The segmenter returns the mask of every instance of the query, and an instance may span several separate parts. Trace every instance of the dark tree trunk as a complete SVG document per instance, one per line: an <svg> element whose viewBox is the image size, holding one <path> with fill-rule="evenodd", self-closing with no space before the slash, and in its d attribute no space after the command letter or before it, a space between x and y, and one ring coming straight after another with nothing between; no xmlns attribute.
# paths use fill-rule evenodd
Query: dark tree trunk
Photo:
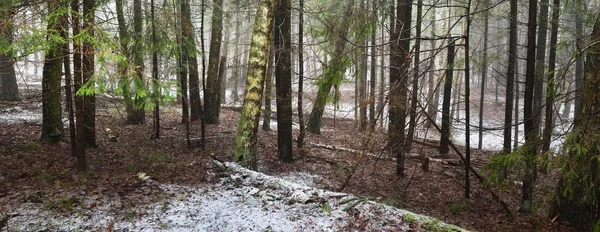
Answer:
<svg viewBox="0 0 600 232"><path fill-rule="evenodd" d="M75 95L74 99L75 103L76 131L76 165L78 172L87 172L87 164L85 150L86 150L85 141L85 128L84 119L85 115L84 106L84 96L80 95ZM83 82L81 68L82 59L81 46L77 39L73 39L73 64L74 68L73 72L74 92L77 93L82 86ZM79 0L72 0L71 4L72 16L71 22L74 36L80 34L80 20L79 16L81 11L80 8L80 4Z"/></svg>
<svg viewBox="0 0 600 232"><path fill-rule="evenodd" d="M576 51L579 52L583 50L586 45L583 41L584 36L583 21L583 17L582 13L584 9L584 4L585 4L583 0L576 0L573 2L575 6L573 14L575 19L575 39ZM575 81L574 100L573 102L575 110L574 115L574 119L577 119L578 113L577 109L580 103L581 85L583 79L584 71L584 54L579 54L576 59L575 64Z"/></svg>
<svg viewBox="0 0 600 232"><path fill-rule="evenodd" d="M200 96L199 74L198 67L198 62L196 49L196 39L192 22L190 4L189 0L184 0L182 4L182 8L181 10L183 15L182 20L182 24L184 49L187 51L188 56L188 60L187 64L189 73L189 94L190 116L190 121L194 121L200 119L202 111L202 104Z"/></svg>
<svg viewBox="0 0 600 232"><path fill-rule="evenodd" d="M369 119L370 129L373 130L375 126L376 122L375 101L375 97L377 73L377 50L376 46L377 28L374 24L373 33L371 36L371 48L370 59L371 57L370 64L370 70L369 101L368 99L369 105ZM372 1L372 11L377 11L377 1Z"/></svg>
<svg viewBox="0 0 600 232"><path fill-rule="evenodd" d="M409 124L409 128L406 141L406 146L407 152L410 152L416 126L417 112L417 105L419 98L418 94L420 71L420 60L421 44L420 39L421 35L422 13L422 0L418 0L417 11L416 34L414 49L414 67L412 83L411 103Z"/></svg>
<svg viewBox="0 0 600 232"><path fill-rule="evenodd" d="M470 135L470 80L470 31L471 21L470 8L471 0L467 7L466 17L466 30L464 39L465 43L464 45L465 47L465 81L464 79L465 87L465 147L465 184L464 188L465 192L465 198L468 199L470 198L470 176L471 158Z"/></svg>
<svg viewBox="0 0 600 232"><path fill-rule="evenodd" d="M46 41L49 45L45 52L45 58L42 77L42 108L43 112L42 129L41 137L42 141L50 143L57 143L64 140L63 124L62 119L61 92L61 85L62 67L63 63L62 58L62 45L51 38L61 36L59 34L63 27L63 23L60 19L50 20L47 26L48 30L46 37ZM59 6L54 3L49 3L49 12L54 13L59 10Z"/></svg>
<svg viewBox="0 0 600 232"><path fill-rule="evenodd" d="M84 118L85 130L85 142L87 147L95 148L97 147L96 140L96 133L95 129L96 125L96 99L95 94L91 94L84 97L84 108L85 114ZM83 82L90 88L94 88L94 81L93 77L95 69L94 62L95 57L94 52L94 48L91 41L87 40L83 44L82 69ZM95 0L83 0L83 29L88 31L89 35L93 37L95 28Z"/></svg>
<svg viewBox="0 0 600 232"><path fill-rule="evenodd" d="M223 15L223 0L213 0L213 10L212 21L211 38L208 73L207 84L205 99L205 114L206 123L211 124L219 124L219 105L220 91L219 87L220 83L219 78L220 53L222 39Z"/></svg>
<svg viewBox="0 0 600 232"><path fill-rule="evenodd" d="M156 28L155 9L154 0L151 0L151 17L152 25L151 29L152 45L152 76L154 89L153 94L154 102L155 106L154 111L154 138L159 140L160 136L160 102L161 94L159 85L158 68L158 54L157 50L158 40L156 33Z"/></svg>
<svg viewBox="0 0 600 232"><path fill-rule="evenodd" d="M396 175L404 177L405 130L406 114L407 110L408 74L410 63L409 53L411 20L411 8L412 0L398 0L396 7L396 28L390 37L391 50L390 63L390 101L389 118L390 122L388 130L389 144L392 154L397 158Z"/></svg>
<svg viewBox="0 0 600 232"><path fill-rule="evenodd" d="M538 127L536 124L537 119L536 118L533 101L534 97L536 53L536 36L537 14L537 0L530 0L529 4L527 40L527 58L524 103L524 113L525 135L526 144L525 147L525 168L524 172L520 211L526 213L531 213L533 196L534 185L537 171L535 158L537 155L537 147Z"/></svg>
<svg viewBox="0 0 600 232"><path fill-rule="evenodd" d="M298 114L300 131L299 132L297 145L299 149L302 149L304 141L305 133L304 123L303 106L303 96L304 74L304 56L303 51L304 53L303 39L304 33L303 29L304 17L303 10L304 12L304 0L299 0L299 15L298 38L298 70L299 75L298 90Z"/></svg>
<svg viewBox="0 0 600 232"><path fill-rule="evenodd" d="M455 40L451 39L448 46L447 57L447 67L445 73L445 79L443 91L442 114L442 118L441 137L439 150L440 154L448 154L449 150L450 134L450 107L452 90L453 74L454 70L455 50L455 46L454 41Z"/></svg>
<svg viewBox="0 0 600 232"><path fill-rule="evenodd" d="M279 159L288 162L293 161L292 146L292 109L291 79L292 75L291 64L291 0L280 0L275 15L275 60L277 61L275 66L276 88L277 123L278 135L278 149Z"/></svg>
<svg viewBox="0 0 600 232"><path fill-rule="evenodd" d="M0 53L0 99L11 101L15 101L20 100L20 98L14 65L13 57L14 55L11 49ZM14 31L12 6L10 4L11 1L2 1L0 4L0 12L3 24L0 28L0 44L7 45L12 44L13 38L13 29Z"/></svg>
<svg viewBox="0 0 600 232"><path fill-rule="evenodd" d="M510 0L509 33L509 43L507 76L505 109L504 134L503 147L503 151L507 153L511 152L512 124L512 118L514 91L515 75L516 65L518 61L517 58L517 47L518 41L517 32L518 34L517 27L518 11L517 0ZM484 91L482 88L482 96ZM517 120L515 117L515 124ZM480 134L480 141L482 137ZM481 117L480 126L482 119ZM479 111L482 113L482 110Z"/></svg>
<svg viewBox="0 0 600 232"><path fill-rule="evenodd" d="M551 138L554 127L553 119L554 117L554 108L556 93L555 76L556 68L555 70L556 58L556 49L557 42L560 11L560 0L553 0L552 10L551 29L550 46L548 66L548 70L546 92L545 123L543 133L543 139L542 150L544 153L550 149ZM547 168L542 169L546 170Z"/></svg>
<svg viewBox="0 0 600 232"><path fill-rule="evenodd" d="M143 74L144 67L143 58L143 38L142 31L143 25L141 0L133 0L134 7L133 11L134 17L134 32L133 39L134 37L133 46L133 61L135 68L134 86L134 91L139 91L146 88L145 82ZM134 115L133 119L130 123L137 124L142 124L145 119L145 98L134 94Z"/></svg>
<svg viewBox="0 0 600 232"><path fill-rule="evenodd" d="M484 26L483 45L482 70L480 84L481 85L480 90L479 113L479 122L478 137L479 135L478 149L482 149L483 137L483 122L484 118L483 116L484 110L483 112L485 101L484 102L485 97L487 76L488 64L488 46L489 24L489 11L484 11ZM513 117L511 112L505 112L505 113L505 119ZM489 0L485 0L484 3L483 8L489 8ZM512 100L509 100L507 95L506 105L512 104ZM510 138L510 123L509 125L508 133ZM515 51L511 54L509 50L509 59ZM507 75L507 82L511 81ZM509 21L514 19L509 17ZM509 92L507 84L507 94ZM510 43L510 38L508 42ZM512 88L510 92L512 93ZM506 115L509 115L508 118ZM513 35L511 34L509 37ZM510 50L510 44L509 48Z"/></svg>

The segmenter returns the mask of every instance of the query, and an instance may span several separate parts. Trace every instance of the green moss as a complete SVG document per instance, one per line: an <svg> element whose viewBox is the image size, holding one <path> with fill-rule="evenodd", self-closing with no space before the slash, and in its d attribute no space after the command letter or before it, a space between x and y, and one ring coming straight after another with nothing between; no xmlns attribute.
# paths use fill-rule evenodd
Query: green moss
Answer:
<svg viewBox="0 0 600 232"><path fill-rule="evenodd" d="M46 173L42 173L40 174L35 178L38 180L45 182L52 182L55 178L52 174Z"/></svg>
<svg viewBox="0 0 600 232"><path fill-rule="evenodd" d="M472 204L470 200L460 199L462 200L456 201L451 203L449 207L450 212L454 213L465 212L470 211L471 207L471 203Z"/></svg>
<svg viewBox="0 0 600 232"><path fill-rule="evenodd" d="M28 141L23 143L22 143L18 145L18 148L22 150L34 150L39 148L40 146L40 144L36 142L32 141Z"/></svg>
<svg viewBox="0 0 600 232"><path fill-rule="evenodd" d="M49 202L46 204L46 208L52 210L65 210L70 212L71 211L77 206L81 204L81 200L79 198L75 197L63 197L65 198L60 198L54 201Z"/></svg>

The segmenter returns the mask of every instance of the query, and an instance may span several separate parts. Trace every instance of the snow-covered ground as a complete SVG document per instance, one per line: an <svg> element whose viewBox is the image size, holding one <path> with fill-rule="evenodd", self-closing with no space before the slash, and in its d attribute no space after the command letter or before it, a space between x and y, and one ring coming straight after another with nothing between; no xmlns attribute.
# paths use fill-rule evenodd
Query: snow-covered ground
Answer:
<svg viewBox="0 0 600 232"><path fill-rule="evenodd" d="M158 184L152 181L145 181L141 188L158 188L166 193L166 197L157 202L146 205L137 205L124 213L118 210L120 204L118 199L95 194L87 195L82 192L75 196L82 200L70 213L63 213L45 209L42 203L23 203L18 207L9 209L8 229L18 231L96 231L109 228L120 231L331 231L350 230L385 231L421 231L433 226L437 228L445 227L454 231L464 231L459 228L431 218L371 201L366 198L352 196L344 193L331 192L307 186L302 184L313 185L318 176L307 174L287 173L281 179L245 169L233 163L226 163L227 168L226 175L215 185L183 186ZM301 184L286 180L289 179L305 183ZM91 208L96 202L102 202Z"/></svg>

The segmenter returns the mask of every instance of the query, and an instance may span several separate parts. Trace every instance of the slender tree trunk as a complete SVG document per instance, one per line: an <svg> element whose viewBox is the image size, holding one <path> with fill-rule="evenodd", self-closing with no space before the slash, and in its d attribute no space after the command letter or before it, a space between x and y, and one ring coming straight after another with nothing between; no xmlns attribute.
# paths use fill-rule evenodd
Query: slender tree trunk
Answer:
<svg viewBox="0 0 600 232"><path fill-rule="evenodd" d="M471 158L470 135L470 81L470 36L471 16L470 14L471 0L468 1L466 16L466 27L464 40L465 42L465 73L464 71L465 79L465 136L465 158L466 162L465 167L465 198L468 199L470 198L470 176Z"/></svg>
<svg viewBox="0 0 600 232"><path fill-rule="evenodd" d="M96 140L96 134L95 130L96 122L96 99L95 94L91 94L84 97L85 103L84 105L85 113L84 121L85 125L85 141L87 147L95 148L97 147ZM83 80L85 84L94 89L94 81L93 77L95 69L94 62L95 57L94 48L91 41L87 40L83 42L82 70ZM83 0L83 29L92 37L95 35L95 0Z"/></svg>
<svg viewBox="0 0 600 232"><path fill-rule="evenodd" d="M368 101L369 107L369 119L370 129L373 131L376 123L375 101L375 97L377 73L377 43L376 45L377 29L376 25L375 23L371 37L371 48L370 59L371 57L370 64L370 74L369 97ZM377 1L372 0L372 11L376 13L377 7Z"/></svg>
<svg viewBox="0 0 600 232"><path fill-rule="evenodd" d="M586 45L583 41L584 36L583 23L583 18L582 14L585 4L583 0L576 0L572 2L575 5L573 14L575 19L575 45L578 52L582 51ZM577 110L580 103L581 85L583 79L584 71L584 54L579 54L576 59L575 64L575 81L574 100L573 102L575 111L574 112L574 119L576 120L579 115Z"/></svg>
<svg viewBox="0 0 600 232"><path fill-rule="evenodd" d="M450 115L450 108L452 89L453 74L455 55L455 46L454 41L455 40L451 39L448 46L447 57L447 66L445 75L445 79L443 92L442 113L442 120L441 137L439 150L440 154L448 154L449 150L450 134L450 122L451 124Z"/></svg>
<svg viewBox="0 0 600 232"><path fill-rule="evenodd" d="M414 49L414 67L412 83L411 104L409 124L409 128L407 136L406 145L407 152L410 152L416 126L417 110L417 104L419 100L418 91L419 86L420 68L419 69L420 60L421 44L420 39L421 35L422 13L422 0L418 0L417 9L416 35Z"/></svg>
<svg viewBox="0 0 600 232"><path fill-rule="evenodd" d="M121 51L125 58L124 60L118 63L118 67L120 75L120 88L122 89L123 95L126 111L126 123L131 124L136 124L135 117L134 102L132 101L131 86L131 79L129 75L129 64L131 57L129 49L129 45L130 39L129 34L126 23L123 10L123 0L116 0L116 7L117 17L119 32L119 42L121 47ZM74 58L74 64L81 63L76 61L76 58Z"/></svg>
<svg viewBox="0 0 600 232"><path fill-rule="evenodd" d="M73 91L71 67L70 63L69 38L69 28L68 15L60 16L63 23L63 27L61 31L61 37L65 42L62 47L63 62L65 81L65 100L68 113L69 129L70 146L71 150L71 156L76 157L77 153L77 148L76 150L77 142L74 110L73 103Z"/></svg>
<svg viewBox="0 0 600 232"><path fill-rule="evenodd" d="M143 74L144 70L143 55L143 44L144 44L142 32L143 24L142 13L141 0L133 0L134 7L133 11L134 17L134 33L133 37L134 41L133 48L133 62L135 67L134 88L136 92L144 90L146 87L145 80ZM133 123L138 124L143 124L145 120L145 97L140 96L136 93L134 96L134 107L135 111L133 121Z"/></svg>
<svg viewBox="0 0 600 232"><path fill-rule="evenodd" d="M257 12L252 35L252 39L250 49L250 57L248 65L248 75L243 105L238 127L235 146L235 160L242 163L242 165L253 169L257 169L257 138L258 124L260 116L261 101L263 92L266 68L269 50L270 38L273 20L273 16L276 6L277 0L260 0L258 4Z"/></svg>
<svg viewBox="0 0 600 232"><path fill-rule="evenodd" d="M189 0L183 0L181 6L182 33L183 49L186 50L188 62L187 63L189 87L189 93L190 121L194 121L200 119L202 110L202 104L200 96L200 90L198 64L196 48L196 37L194 31L194 27L192 23L190 4Z"/></svg>
<svg viewBox="0 0 600 232"><path fill-rule="evenodd" d="M242 34L241 36L240 28L242 21L239 17L240 13L236 14L236 21L235 32L236 38L235 37L236 42L235 45L234 58L234 62L235 68L234 68L232 76L233 80L232 99L234 103L236 103L240 100L238 91L239 85L239 76L241 68L240 56L241 56L239 50ZM270 63L267 64L270 66Z"/></svg>
<svg viewBox="0 0 600 232"><path fill-rule="evenodd" d="M481 84L480 91L479 114L479 132L478 149L482 150L483 136L483 121L484 119L483 114L483 110L485 106L485 97L487 76L488 64L488 46L489 24L489 11L484 11L484 24L483 47L482 70L482 74L480 84ZM489 0L484 0L483 8L489 8ZM511 112L505 112L505 119L513 117ZM507 95L506 105L512 104L512 100L509 100ZM513 53L509 53L509 59L517 51L513 51ZM508 133L510 138L510 123L509 125ZM512 81L507 76L507 82ZM508 92L508 84L507 86L507 94ZM514 68L513 70L513 76L514 74ZM506 115L510 115L507 118ZM512 89L510 92L512 93Z"/></svg>
<svg viewBox="0 0 600 232"><path fill-rule="evenodd" d="M304 17L304 0L299 0L299 14L298 37L298 71L299 75L298 90L298 114L300 131L299 132L297 145L299 149L302 149L304 141L305 133L304 123L303 106L303 95L304 89L303 91L304 79L304 45L303 39L304 33L303 29Z"/></svg>
<svg viewBox="0 0 600 232"><path fill-rule="evenodd" d="M535 158L537 155L537 150L536 145L538 137L535 112L533 101L534 101L535 72L536 42L537 8L537 0L529 0L529 13L527 37L527 66L525 86L524 105L524 117L526 146L525 159L525 167L523 181L521 204L519 211L526 213L531 213L533 196L534 185L537 171Z"/></svg>
<svg viewBox="0 0 600 232"><path fill-rule="evenodd" d="M14 55L12 50L0 52L0 99L11 101L15 101L20 100L20 95L18 89L13 57ZM12 44L14 26L12 8L11 1L2 1L0 4L0 16L2 19L3 24L0 28L0 44L8 46Z"/></svg>
<svg viewBox="0 0 600 232"><path fill-rule="evenodd" d="M63 124L62 119L61 92L62 60L62 44L51 38L60 36L59 32L63 29L63 24L59 18L50 19L47 26L48 30L46 37L46 41L49 45L45 52L45 58L42 77L42 108L43 112L42 129L41 137L42 141L50 143L57 143L64 140ZM54 15L59 9L59 3L49 3L49 12ZM54 17L59 17L55 15Z"/></svg>
<svg viewBox="0 0 600 232"><path fill-rule="evenodd" d="M213 8L212 21L211 38L208 73L207 85L205 99L205 113L206 123L211 124L219 124L219 104L220 92L219 85L220 83L218 74L219 72L221 42L222 38L223 16L223 0L213 0Z"/></svg>
<svg viewBox="0 0 600 232"><path fill-rule="evenodd" d="M521 79L519 73L518 75L519 69L519 60L515 61L515 70L516 72L514 84L515 89L514 93L515 97L514 106L514 137L513 139L514 143L513 148L515 149L518 147L519 143L519 114L520 91L520 84ZM518 45L518 40L517 43Z"/></svg>
<svg viewBox="0 0 600 232"><path fill-rule="evenodd" d="M78 172L87 172L87 164L85 150L86 150L85 141L85 130L84 117L85 113L84 108L84 96L76 94L74 98L75 104L76 130L76 166ZM81 69L82 65L81 45L77 39L73 39L73 65L74 67L73 72L74 92L77 93L82 86L83 82ZM80 34L80 20L79 16L81 11L80 8L80 4L79 0L72 0L71 4L72 16L71 24L72 26L74 36Z"/></svg>
<svg viewBox="0 0 600 232"><path fill-rule="evenodd" d="M391 49L390 66L390 103L389 116L390 122L388 130L389 144L392 154L397 158L396 175L404 177L404 157L406 141L405 140L405 125L407 109L407 100L408 84L407 77L410 64L409 52L410 38L412 0L398 0L396 8L396 24L396 28L390 36Z"/></svg>
<svg viewBox="0 0 600 232"><path fill-rule="evenodd" d="M429 66L428 89L428 105L427 114L433 119L425 121L425 128L432 128L432 124L431 121L437 121L437 111L438 101L439 99L435 96L440 96L437 94L439 85L437 79L436 81L435 60L436 58L434 49L436 49L436 40L430 40L431 49L429 53ZM431 25L431 36L435 38L436 28L436 8L432 8L430 13Z"/></svg>
<svg viewBox="0 0 600 232"><path fill-rule="evenodd" d="M291 99L292 101L291 86L292 73L291 64L291 0L280 0L275 15L275 22L275 59L276 95L278 139L278 149L279 159L288 162L293 161L292 148L292 112Z"/></svg>
<svg viewBox="0 0 600 232"><path fill-rule="evenodd" d="M151 0L150 6L151 8L151 16L152 26L151 30L152 44L152 64L153 68L152 71L154 91L153 90L155 108L154 109L154 139L160 139L160 100L161 96L159 84L158 69L158 54L157 49L158 39L156 34L156 30L155 9L154 0Z"/></svg>
<svg viewBox="0 0 600 232"><path fill-rule="evenodd" d="M514 91L515 75L516 65L518 61L517 58L517 43L518 45L517 29L518 11L517 0L510 0L509 33L509 43L507 76L505 110L503 152L507 153L511 152L512 132L511 133L512 125L512 118ZM517 123L519 119L515 118L515 123ZM518 127L514 130L518 131ZM483 89L482 91L482 97L483 95ZM480 118L481 122L482 118ZM517 101L518 103L518 96ZM481 134L480 139L481 141Z"/></svg>
<svg viewBox="0 0 600 232"><path fill-rule="evenodd" d="M556 93L555 76L556 68L555 70L556 56L556 48L558 36L558 31L560 11L560 0L553 0L552 10L551 28L550 49L549 53L548 70L547 78L546 97L545 120L545 124L543 132L543 141L542 150L545 154L550 148L551 139L554 128L554 115L554 108ZM547 170L547 164L546 167L542 170Z"/></svg>
<svg viewBox="0 0 600 232"><path fill-rule="evenodd" d="M225 26L223 32L224 36L221 54L221 58L219 68L219 91L218 106L219 112L222 104L227 102L226 96L226 92L229 82L227 73L229 69L228 55L229 47L230 34L229 29L229 21L230 21L228 12L224 16Z"/></svg>
<svg viewBox="0 0 600 232"><path fill-rule="evenodd" d="M267 68L265 80L265 87L264 100L265 104L264 109L263 124L262 129L265 131L270 131L271 129L270 124L272 111L271 107L272 97L272 89L273 85L272 81L273 79L274 65L275 48L272 42L269 47L270 47L268 57ZM273 28L270 37L275 38Z"/></svg>

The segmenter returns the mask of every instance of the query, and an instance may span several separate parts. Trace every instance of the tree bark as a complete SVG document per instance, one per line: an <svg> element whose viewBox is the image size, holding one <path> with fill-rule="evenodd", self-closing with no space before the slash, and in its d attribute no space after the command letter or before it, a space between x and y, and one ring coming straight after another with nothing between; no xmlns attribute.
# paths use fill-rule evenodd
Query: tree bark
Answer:
<svg viewBox="0 0 600 232"><path fill-rule="evenodd" d="M253 29L248 67L248 77L246 83L244 101L238 127L235 146L235 153L234 158L244 166L254 170L257 170L257 138L258 124L260 116L261 102L263 91L267 61L268 57L271 31L273 20L273 14L276 7L277 0L260 0L258 4L256 17Z"/></svg>
<svg viewBox="0 0 600 232"><path fill-rule="evenodd" d="M76 167L78 172L82 173L87 171L87 164L85 150L86 150L85 141L85 128L84 119L85 115L84 108L84 96L81 94L76 94L74 98L75 102L76 132ZM77 93L81 89L83 82L81 68L82 58L81 49L81 45L77 39L73 39L73 65L74 67L73 72L74 92ZM81 27L79 15L80 15L80 4L79 0L72 0L71 4L72 16L71 22L73 30L73 35L79 35Z"/></svg>
<svg viewBox="0 0 600 232"><path fill-rule="evenodd" d="M8 50L4 52L0 52L0 99L11 101L15 101L20 100L20 95L18 89L13 57L14 55L12 50ZM0 12L2 19L4 25L0 26L0 44L8 46L12 45L14 31L12 5L10 5L10 1L2 1L0 4Z"/></svg>
<svg viewBox="0 0 600 232"><path fill-rule="evenodd" d="M292 98L291 81L292 77L291 60L291 0L279 0L278 6L275 13L275 17L274 21L275 25L275 55L276 65L275 65L277 117L278 151L279 159L286 162L293 162L292 145L292 109L291 102Z"/></svg>
<svg viewBox="0 0 600 232"><path fill-rule="evenodd" d="M517 47L518 41L517 32L518 9L517 0L510 0L509 33L509 48L508 55L509 59L508 61L506 89L505 114L503 141L503 151L507 153L511 152L512 132L512 122L514 90L513 91L515 80L515 67L518 61L517 58ZM483 119L480 115L480 126ZM480 109L480 114L482 114L482 109ZM517 118L515 118L515 123L517 123ZM480 134L480 143L482 138ZM483 88L481 96L483 96Z"/></svg>
<svg viewBox="0 0 600 232"><path fill-rule="evenodd" d="M62 119L61 92L62 60L62 44L51 38L60 36L60 32L63 28L63 24L60 19L54 18L48 22L47 28L46 41L49 45L45 52L45 58L42 77L42 108L43 112L42 129L41 137L42 141L54 144L64 140L63 124ZM50 3L48 7L51 14L59 11L60 4L56 3Z"/></svg>
<svg viewBox="0 0 600 232"><path fill-rule="evenodd" d="M560 0L553 0L552 10L551 29L550 46L548 66L546 93L545 123L543 133L543 138L542 151L545 152L549 150L551 141L552 133L554 129L554 107L556 94L555 75L556 54L557 47L558 31L560 11ZM542 169L546 170L547 168Z"/></svg>
<svg viewBox="0 0 600 232"><path fill-rule="evenodd" d="M303 103L304 67L304 44L303 40L304 32L303 26L304 22L304 0L299 0L299 14L298 37L298 71L299 75L298 90L298 107L299 131L297 146L300 150L303 148L305 133L304 119L303 110Z"/></svg>
<svg viewBox="0 0 600 232"><path fill-rule="evenodd" d="M273 85L272 81L273 79L274 65L275 48L273 42L269 46L269 51L267 64L267 68L265 80L264 104L264 112L262 130L265 131L271 131L270 123L272 111L271 107L272 97L272 91ZM274 34L275 30L272 29L271 38L275 38Z"/></svg>
<svg viewBox="0 0 600 232"><path fill-rule="evenodd" d="M213 8L212 21L211 38L208 73L207 84L205 99L205 118L207 124L219 124L219 102L220 94L219 84L220 86L219 76L220 52L222 39L223 15L223 0L213 0Z"/></svg>
<svg viewBox="0 0 600 232"><path fill-rule="evenodd" d="M449 150L450 136L450 122L451 124L450 115L450 108L452 89L453 74L455 55L455 47L454 40L451 38L448 46L447 57L447 67L445 71L445 79L443 91L442 114L442 118L441 137L439 151L440 154L448 154Z"/></svg>
<svg viewBox="0 0 600 232"><path fill-rule="evenodd" d="M410 152L412 145L412 141L414 137L414 132L416 128L417 110L417 104L419 100L418 91L419 86L420 68L420 61L421 43L420 39L421 35L422 13L422 0L418 0L417 9L416 35L414 49L414 66L412 82L412 88L410 110L409 127L407 135L406 146L407 152Z"/></svg>
<svg viewBox="0 0 600 232"><path fill-rule="evenodd" d="M490 12L488 10L483 13L484 15L484 24L483 47L482 68L480 84L479 116L478 143L478 149L482 150L483 136L483 110L485 106L485 97L487 76L488 66L488 46L489 24L489 16ZM489 0L484 0L483 7L484 9L489 7ZM512 113L505 113L505 119L508 118L512 118ZM506 104L512 104L512 100L509 100L507 95ZM513 53L509 53L509 59L513 56L514 50ZM509 125L508 133L510 138L510 123ZM507 82L510 82L510 78L507 77ZM514 19L509 17L509 21ZM513 32L509 28L509 33ZM507 84L507 93L509 92ZM512 10L510 15L512 17ZM513 35L510 33L509 37ZM514 74L514 67L513 69L513 76ZM512 26L511 22L508 23ZM510 43L508 48L510 49ZM510 92L512 93L512 88ZM508 117L506 115L510 115ZM506 128L506 121L505 126Z"/></svg>
<svg viewBox="0 0 600 232"><path fill-rule="evenodd" d="M409 48L410 42L411 16L412 0L398 0L396 7L396 28L390 36L391 51L390 52L390 87L389 94L390 98L389 113L390 124L388 129L389 145L391 153L397 158L396 165L396 175L403 177L404 173L405 135L405 124L407 113L408 72L410 64Z"/></svg>
<svg viewBox="0 0 600 232"><path fill-rule="evenodd" d="M537 121L533 102L534 98L536 51L536 36L537 14L537 0L529 0L529 13L527 37L527 65L525 85L524 108L525 140L526 140L525 149L525 166L521 199L521 205L519 211L526 213L531 213L532 207L534 185L537 171L535 158L537 155L537 147L538 127L536 124Z"/></svg>

